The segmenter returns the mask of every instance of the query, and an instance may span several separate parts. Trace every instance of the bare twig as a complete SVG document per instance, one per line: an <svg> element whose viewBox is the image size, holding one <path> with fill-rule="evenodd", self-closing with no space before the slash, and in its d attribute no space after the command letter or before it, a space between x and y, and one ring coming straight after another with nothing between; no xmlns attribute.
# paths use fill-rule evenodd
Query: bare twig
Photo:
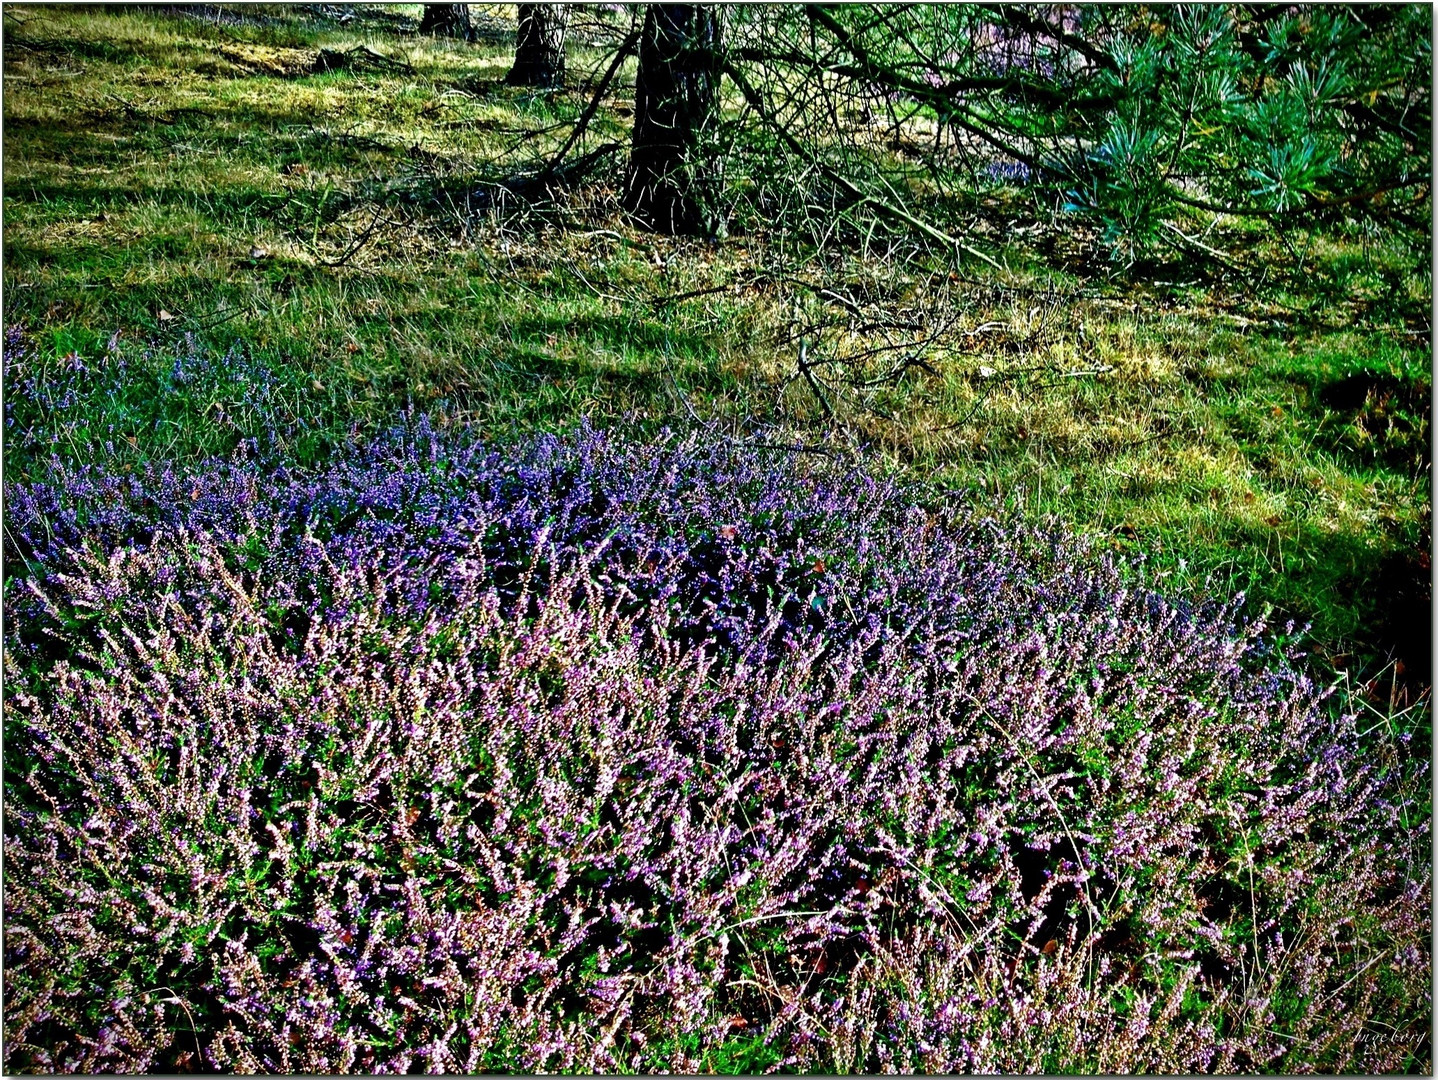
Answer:
<svg viewBox="0 0 1438 1080"><path fill-rule="evenodd" d="M541 172L541 176L553 175L568 152L586 131L603 97L623 62L639 43L639 32L632 29L619 46L608 69L600 81L586 109L566 141L550 160Z"/></svg>
<svg viewBox="0 0 1438 1080"><path fill-rule="evenodd" d="M369 240L381 223L381 218L384 218L383 224L388 224L389 220L385 213L386 207L380 206L370 224L338 259L331 261L317 257L318 264L330 268L337 268L346 264Z"/></svg>
<svg viewBox="0 0 1438 1080"><path fill-rule="evenodd" d="M848 194L854 201L853 205L867 204L882 214L906 225L943 244L955 252L965 252L1002 271L1002 266L990 256L947 234L919 218L884 200L865 192L851 180L826 163L817 160L775 116L766 106L761 95L735 65L728 63L723 67L755 112L794 153L809 161L824 175Z"/></svg>

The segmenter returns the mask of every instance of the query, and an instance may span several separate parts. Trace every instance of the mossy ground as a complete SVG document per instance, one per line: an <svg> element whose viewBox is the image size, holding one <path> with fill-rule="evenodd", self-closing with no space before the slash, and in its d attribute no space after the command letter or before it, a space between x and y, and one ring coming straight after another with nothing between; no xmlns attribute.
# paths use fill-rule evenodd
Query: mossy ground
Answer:
<svg viewBox="0 0 1438 1080"><path fill-rule="evenodd" d="M1245 588L1256 603L1311 625L1310 645L1330 671L1415 701L1427 686L1430 348L1425 324L1431 280L1360 235L1333 231L1292 252L1223 221L1208 242L1242 253L1247 276L1195 275L1180 265L1112 279L1072 253L1082 232L1014 190L975 194L972 238L1007 267L963 266L937 292L932 268L859 252L811 257L752 227L717 245L652 236L619 214L613 176L602 173L546 211L484 209L475 180L516 154L551 151L589 99L578 75L554 95L504 86L512 51L504 7L480 11L484 39L474 45L416 37L418 6L360 7L344 23L313 8L177 9L6 7L4 57L4 318L38 336L38 366L122 356L125 375L97 379L64 409L17 401L5 445L9 479L37 476L49 460L177 460L231 450L242 438L272 435L300 459L321 457L342 433L383 425L410 406L494 435L570 427L582 417L643 431L702 423L731 434L763 432L836 448L865 443L893 467L1022 515L1051 516L1150 562L1175 590L1214 597ZM785 263L873 303L950 313L949 333L903 376L857 388L874 335L826 321L815 292L787 289L771 274L782 253ZM245 376L168 379L178 348L241 349ZM799 372L795 327L824 325L803 347L820 350L835 392L822 402ZM618 86L600 106L596 138L625 139L632 92ZM317 53L361 46L399 62L314 74ZM599 48L572 40L571 72L594 68ZM259 377L273 388L261 401L250 392Z"/></svg>

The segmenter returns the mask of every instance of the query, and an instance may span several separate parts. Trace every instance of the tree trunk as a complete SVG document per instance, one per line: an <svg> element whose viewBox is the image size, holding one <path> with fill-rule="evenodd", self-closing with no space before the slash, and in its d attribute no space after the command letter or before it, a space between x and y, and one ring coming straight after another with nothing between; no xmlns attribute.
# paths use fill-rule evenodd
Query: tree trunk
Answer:
<svg viewBox="0 0 1438 1080"><path fill-rule="evenodd" d="M722 176L714 142L719 112L722 10L716 6L652 4L647 9L640 45L631 159L625 193L626 207L654 231L679 235L721 236L725 230L721 206Z"/></svg>
<svg viewBox="0 0 1438 1080"><path fill-rule="evenodd" d="M514 65L506 78L507 84L530 87L555 88L563 85L565 70L564 42L569 13L568 4L518 4L518 33Z"/></svg>
<svg viewBox="0 0 1438 1080"><path fill-rule="evenodd" d="M419 33L437 36L458 37L471 42L475 36L467 4L454 4L426 3L419 27Z"/></svg>

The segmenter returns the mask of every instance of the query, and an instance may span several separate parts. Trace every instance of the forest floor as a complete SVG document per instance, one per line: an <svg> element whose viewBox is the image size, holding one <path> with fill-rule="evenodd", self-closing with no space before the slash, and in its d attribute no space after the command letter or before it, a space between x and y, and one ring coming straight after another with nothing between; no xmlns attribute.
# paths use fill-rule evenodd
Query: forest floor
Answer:
<svg viewBox="0 0 1438 1080"><path fill-rule="evenodd" d="M1181 263L1122 278L1109 275L1091 237L1022 190L997 186L974 195L970 239L1004 267L964 263L943 277L882 252L805 253L778 236L738 232L718 245L639 231L616 206L621 157L547 208L502 203L478 180L525 153L538 161L590 100L583 84L549 94L505 86L513 25L483 14L478 44L418 38L415 6L341 8L133 9L6 7L4 29L4 314L39 346L5 375L35 385L84 365L65 395L6 398L6 478L37 479L54 461L190 461L255 439L302 460L320 459L347 432L380 428L410 408L497 438L591 422L645 432L702 425L731 436L855 453L1000 512L1049 519L1145 561L1167 590L1201 600L1247 590L1252 608L1312 626L1306 641L1327 674L1395 717L1425 714L1429 664L1429 278L1379 263L1353 238L1309 237L1291 252L1245 247L1239 227L1223 226L1206 243L1232 254L1224 266ZM602 101L591 132L622 142L632 114L632 71ZM921 366L894 369L894 316L927 326ZM590 70L602 46L573 42L572 72ZM200 351L231 356L182 378L182 359ZM855 313L891 316L877 331Z"/></svg>

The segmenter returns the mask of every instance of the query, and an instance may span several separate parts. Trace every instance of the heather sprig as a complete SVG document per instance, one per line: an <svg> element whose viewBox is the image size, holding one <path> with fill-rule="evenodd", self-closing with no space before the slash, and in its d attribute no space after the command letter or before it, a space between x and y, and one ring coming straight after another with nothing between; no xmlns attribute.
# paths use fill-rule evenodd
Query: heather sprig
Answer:
<svg viewBox="0 0 1438 1080"><path fill-rule="evenodd" d="M84 468L6 491L6 1066L15 1070L580 1071L788 1068L812 1071L1389 1071L1427 1059L1419 1043L1365 1039L1375 1023L1427 1030L1429 873L1426 769L1400 740L1367 737L1239 607L1196 608L1166 599L1072 539L984 519L875 476L675 436L641 448L594 430L497 449L417 421L309 471L249 458L130 475Z"/></svg>

